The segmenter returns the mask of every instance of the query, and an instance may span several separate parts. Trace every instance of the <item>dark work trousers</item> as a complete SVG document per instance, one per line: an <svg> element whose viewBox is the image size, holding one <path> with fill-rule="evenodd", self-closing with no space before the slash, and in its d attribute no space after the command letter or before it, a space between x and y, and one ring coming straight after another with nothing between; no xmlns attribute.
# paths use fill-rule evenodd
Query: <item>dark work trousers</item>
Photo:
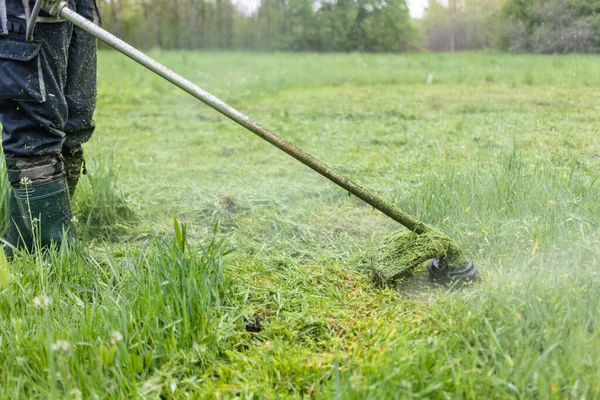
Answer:
<svg viewBox="0 0 600 400"><path fill-rule="evenodd" d="M58 154L80 149L81 144L89 140L95 128L93 118L96 102L96 39L68 22L56 20L42 12L36 26L33 43L26 43L24 28L25 24L22 0L6 0L9 35L0 36L0 122L2 126L2 144L6 159L27 158ZM68 7L100 26L100 18L95 0L71 0Z"/></svg>

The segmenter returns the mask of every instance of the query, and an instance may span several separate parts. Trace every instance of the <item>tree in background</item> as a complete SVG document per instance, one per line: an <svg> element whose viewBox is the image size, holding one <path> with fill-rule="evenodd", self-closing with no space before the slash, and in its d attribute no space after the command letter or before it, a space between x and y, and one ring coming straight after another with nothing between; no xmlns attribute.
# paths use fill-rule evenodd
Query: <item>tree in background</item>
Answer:
<svg viewBox="0 0 600 400"><path fill-rule="evenodd" d="M393 52L418 50L420 46L419 33L410 17L408 8L404 0L387 1L379 0L263 0L256 14L247 18L255 21L254 31L246 32L246 36L253 35L259 39L248 47L264 50L326 51L348 51Z"/></svg>
<svg viewBox="0 0 600 400"><path fill-rule="evenodd" d="M361 32L363 36L358 38L354 45L354 49L368 51L409 51L417 49L419 46L417 41L418 35L409 15L409 11L404 1L387 2L378 0L378 1L365 2L359 9L355 22L357 32Z"/></svg>
<svg viewBox="0 0 600 400"><path fill-rule="evenodd" d="M424 19L420 22L426 42L425 47L431 51L455 51L474 50L495 47L498 42L500 28L499 11L502 6L503 0L430 0Z"/></svg>

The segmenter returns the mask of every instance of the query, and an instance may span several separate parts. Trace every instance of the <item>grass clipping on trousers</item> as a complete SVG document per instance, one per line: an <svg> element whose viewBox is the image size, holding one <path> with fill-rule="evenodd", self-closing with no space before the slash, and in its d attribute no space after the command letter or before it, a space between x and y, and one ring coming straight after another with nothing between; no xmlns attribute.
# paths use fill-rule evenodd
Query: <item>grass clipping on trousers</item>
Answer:
<svg viewBox="0 0 600 400"><path fill-rule="evenodd" d="M425 233L421 234L406 230L400 230L384 240L374 257L373 262L374 278L381 283L388 283L407 275L414 269L435 258L445 258L449 267L464 267L467 263L466 257L455 241L437 230L429 228Z"/></svg>

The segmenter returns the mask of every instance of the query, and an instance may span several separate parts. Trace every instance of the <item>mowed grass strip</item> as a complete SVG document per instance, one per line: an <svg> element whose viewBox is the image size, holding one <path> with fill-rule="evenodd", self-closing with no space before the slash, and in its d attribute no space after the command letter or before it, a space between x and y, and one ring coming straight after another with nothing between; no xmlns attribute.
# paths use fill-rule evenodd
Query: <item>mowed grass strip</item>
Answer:
<svg viewBox="0 0 600 400"><path fill-rule="evenodd" d="M415 276L392 287L379 287L370 280L371 255L382 239L400 227L258 139L114 53L101 53L99 132L90 146L92 179L75 198L75 209L84 233L86 251L57 251L48 261L25 255L10 265L10 278L1 291L2 384L5 398L51 397L240 398L595 398L600 395L599 272L599 154L597 92L597 56L550 57L491 54L338 55L157 52L153 55L303 148L456 239L480 265L481 281L463 290L430 287L421 268ZM186 224L173 223L173 215Z"/></svg>

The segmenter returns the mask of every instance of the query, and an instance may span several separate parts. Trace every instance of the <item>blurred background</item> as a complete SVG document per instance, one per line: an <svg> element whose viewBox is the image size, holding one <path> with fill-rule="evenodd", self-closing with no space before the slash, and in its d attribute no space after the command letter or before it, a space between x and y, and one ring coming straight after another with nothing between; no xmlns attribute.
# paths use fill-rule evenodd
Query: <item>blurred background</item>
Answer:
<svg viewBox="0 0 600 400"><path fill-rule="evenodd" d="M600 0L99 0L106 28L120 37L141 48L280 51L344 52L466 51L488 49L504 51L541 53L596 52L600 49Z"/></svg>

